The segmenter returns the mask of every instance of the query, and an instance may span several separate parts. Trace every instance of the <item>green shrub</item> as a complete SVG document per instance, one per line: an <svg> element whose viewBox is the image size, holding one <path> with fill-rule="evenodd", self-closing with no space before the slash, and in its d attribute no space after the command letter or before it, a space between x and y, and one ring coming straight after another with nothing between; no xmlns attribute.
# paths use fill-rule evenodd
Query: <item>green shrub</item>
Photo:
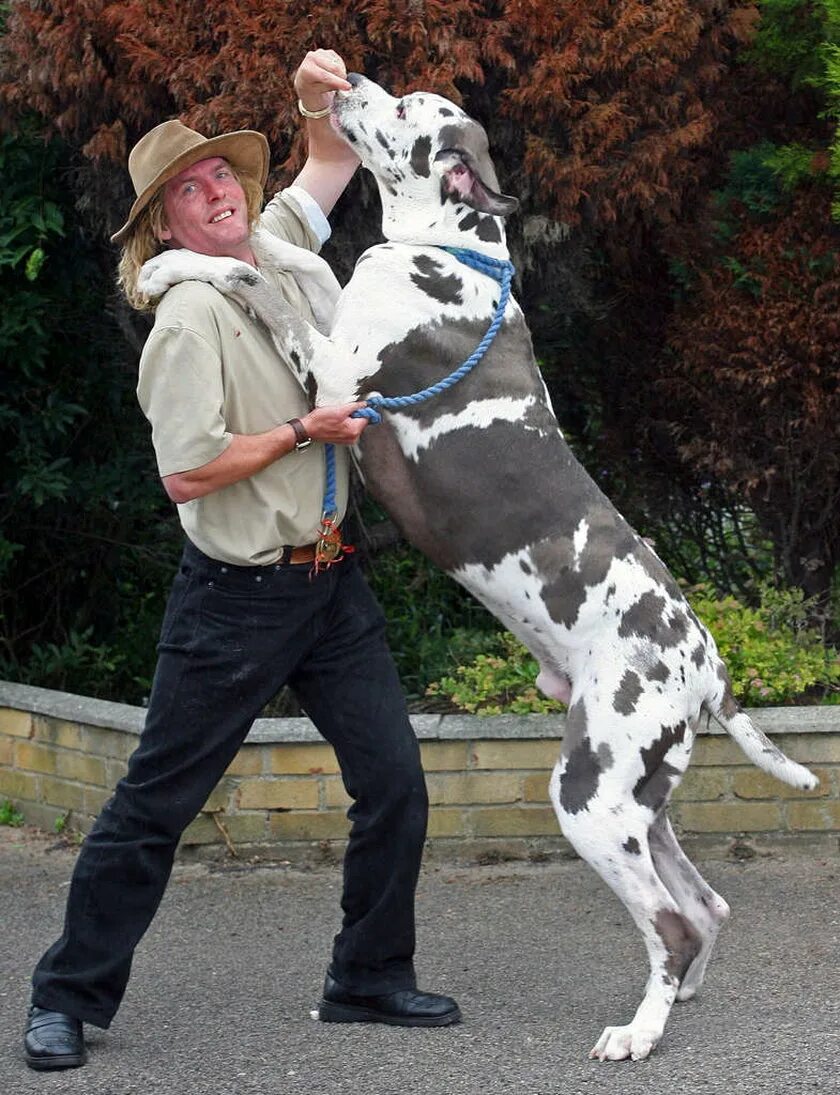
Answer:
<svg viewBox="0 0 840 1095"><path fill-rule="evenodd" d="M800 702L840 702L840 656L837 650L824 644L819 633L806 625L809 607L800 590L779 590L765 585L761 591L761 602L757 608L748 607L733 597L715 598L709 587L699 586L689 593L692 606L712 633L731 675L734 693L740 702L753 707ZM534 685L539 666L522 644L508 632L488 637L488 649L428 687L427 695L446 698L460 710L482 715L509 713L546 713L562 709L562 705L543 696Z"/></svg>
<svg viewBox="0 0 840 1095"><path fill-rule="evenodd" d="M5 800L0 805L0 825L15 827L21 827L24 823L24 816L16 809L11 801Z"/></svg>
<svg viewBox="0 0 840 1095"><path fill-rule="evenodd" d="M542 695L534 684L538 669L537 662L511 633L505 632L488 636L487 642L490 652L479 653L470 664L458 666L454 675L446 676L428 686L427 696L446 696L459 709L479 715L546 713L563 710L563 705Z"/></svg>
<svg viewBox="0 0 840 1095"><path fill-rule="evenodd" d="M757 608L749 608L731 596L716 600L709 590L702 587L695 590L691 598L694 609L712 633L729 671L735 696L740 702L750 706L762 706L823 699L829 702L840 693L840 655L837 650L824 644L819 633L806 625L808 607L801 590L780 589L764 586L761 591L761 602Z"/></svg>
<svg viewBox="0 0 840 1095"><path fill-rule="evenodd" d="M136 354L123 337L113 287L113 255L106 258L81 223L66 182L74 163L72 150L60 141L44 141L32 122L16 133L0 133L0 172L4 181L0 208L0 342L0 450L5 454L0 466L0 678L138 704L149 692L161 614L182 541L175 511L159 482L146 422L136 401ZM141 334L126 317L125 328Z"/></svg>

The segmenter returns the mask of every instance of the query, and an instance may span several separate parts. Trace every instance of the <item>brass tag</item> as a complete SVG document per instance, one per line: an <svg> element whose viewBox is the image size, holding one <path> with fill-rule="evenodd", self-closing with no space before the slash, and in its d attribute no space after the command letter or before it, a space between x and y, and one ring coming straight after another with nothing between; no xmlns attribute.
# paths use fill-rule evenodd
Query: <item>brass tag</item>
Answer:
<svg viewBox="0 0 840 1095"><path fill-rule="evenodd" d="M340 553L342 548L341 541L336 539L328 539L322 538L317 541L316 550L316 561L320 563L327 564L333 563Z"/></svg>

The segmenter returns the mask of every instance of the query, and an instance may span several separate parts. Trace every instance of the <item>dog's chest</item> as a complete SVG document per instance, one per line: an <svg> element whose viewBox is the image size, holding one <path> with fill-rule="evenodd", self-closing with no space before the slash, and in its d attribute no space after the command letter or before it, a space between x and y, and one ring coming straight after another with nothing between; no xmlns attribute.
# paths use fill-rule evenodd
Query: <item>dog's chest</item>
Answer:
<svg viewBox="0 0 840 1095"><path fill-rule="evenodd" d="M439 380L474 350L486 332L498 303L500 288L494 280L459 263L452 255L436 247L415 248L397 244L384 244L369 250L359 259L353 277L339 297L331 336L349 347L354 373L370 377L375 387L384 382L401 395L417 390L417 386ZM513 301L506 310L506 317L521 314Z"/></svg>
<svg viewBox="0 0 840 1095"><path fill-rule="evenodd" d="M388 411L383 425L366 430L361 447L361 469L370 490L389 510L409 537L446 567L447 562L428 541L446 542L467 510L477 512L489 504L488 491L518 488L506 480L518 465L505 457L520 441L524 447L559 435L534 358L528 332L518 305L510 299L499 331L472 370L450 386L451 375L469 360L488 332L502 291L494 280L459 263L447 253L433 248L416 249L382 246L363 258L340 303L335 330L358 359L359 398L374 393L387 397L412 396L410 403Z"/></svg>

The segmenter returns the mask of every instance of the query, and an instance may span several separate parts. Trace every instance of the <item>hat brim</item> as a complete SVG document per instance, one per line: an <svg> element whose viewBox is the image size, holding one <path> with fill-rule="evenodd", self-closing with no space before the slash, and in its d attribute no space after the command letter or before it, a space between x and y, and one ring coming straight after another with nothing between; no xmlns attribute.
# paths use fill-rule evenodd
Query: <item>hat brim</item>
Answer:
<svg viewBox="0 0 840 1095"><path fill-rule="evenodd" d="M130 233L138 217L163 185L193 163L216 156L226 159L237 172L247 174L259 181L260 186L264 188L268 177L269 159L269 145L264 135L256 131L244 130L209 138L187 150L167 165L144 189L132 206L125 224L110 237L111 243L123 243Z"/></svg>

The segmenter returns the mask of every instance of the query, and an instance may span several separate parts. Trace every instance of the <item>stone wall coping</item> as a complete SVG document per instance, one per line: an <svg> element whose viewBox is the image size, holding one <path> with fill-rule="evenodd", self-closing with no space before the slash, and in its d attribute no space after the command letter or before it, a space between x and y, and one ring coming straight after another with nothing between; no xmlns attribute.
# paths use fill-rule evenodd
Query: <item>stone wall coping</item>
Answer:
<svg viewBox="0 0 840 1095"><path fill-rule="evenodd" d="M108 728L139 735L145 720L145 708L0 680L0 706L86 725ZM563 715L520 715L478 716L462 714L413 714L410 720L420 741L481 740L495 739L518 740L562 738L565 719ZM754 722L769 735L834 733L840 731L840 706L806 706L802 707L771 707L746 710ZM246 740L247 744L324 742L308 718L257 718ZM726 732L711 722L700 731L721 736Z"/></svg>

